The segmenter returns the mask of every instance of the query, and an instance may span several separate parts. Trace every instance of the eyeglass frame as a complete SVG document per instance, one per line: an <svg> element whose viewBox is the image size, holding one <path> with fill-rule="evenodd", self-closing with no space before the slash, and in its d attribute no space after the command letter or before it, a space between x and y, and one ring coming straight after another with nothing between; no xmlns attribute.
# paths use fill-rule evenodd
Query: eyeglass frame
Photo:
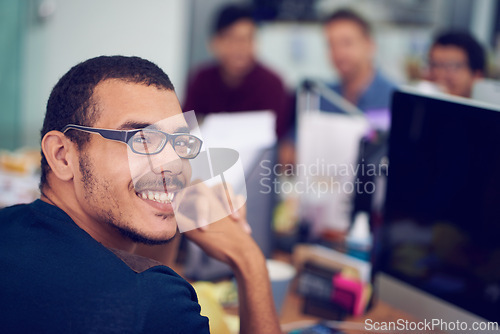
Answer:
<svg viewBox="0 0 500 334"><path fill-rule="evenodd" d="M469 68L469 66L467 62L459 62L461 61L453 62L454 61L445 62L429 61L428 64L429 68L434 69L443 69L446 71L456 72L457 71Z"/></svg>
<svg viewBox="0 0 500 334"><path fill-rule="evenodd" d="M107 129L90 127L72 124L68 124L59 131L64 134L70 129L91 133L96 133L106 139L124 143L136 154L143 155L155 155L163 151L167 143L172 142L171 143L174 148L174 150L179 157L183 159L194 159L199 155L203 142L200 138L188 133L177 133L171 134L155 129L144 129L122 130ZM138 133L145 130L160 133L165 136L165 140L158 151L154 153L144 153L136 151L130 141L130 139ZM170 141L175 139L180 136L188 136L194 138L200 142L200 147L195 156L188 158L182 157L176 152L173 142Z"/></svg>

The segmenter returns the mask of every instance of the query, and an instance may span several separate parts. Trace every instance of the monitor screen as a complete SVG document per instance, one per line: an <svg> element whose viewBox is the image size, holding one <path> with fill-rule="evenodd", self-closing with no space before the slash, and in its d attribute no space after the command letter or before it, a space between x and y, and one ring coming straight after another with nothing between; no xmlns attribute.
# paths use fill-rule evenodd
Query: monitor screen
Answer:
<svg viewBox="0 0 500 334"><path fill-rule="evenodd" d="M387 274L483 318L493 321L500 321L500 108L459 98L431 97L403 91L394 93L392 108L392 122L389 143L389 169L383 226L376 232L376 253L374 267L376 271Z"/></svg>

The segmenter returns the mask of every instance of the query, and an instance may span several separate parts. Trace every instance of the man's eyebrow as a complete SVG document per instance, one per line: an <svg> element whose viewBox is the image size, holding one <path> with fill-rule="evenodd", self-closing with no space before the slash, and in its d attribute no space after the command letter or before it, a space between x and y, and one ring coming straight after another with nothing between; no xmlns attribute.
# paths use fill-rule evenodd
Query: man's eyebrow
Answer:
<svg viewBox="0 0 500 334"><path fill-rule="evenodd" d="M180 127L175 130L174 133L189 133L190 131L190 129L188 127L184 126L182 127Z"/></svg>
<svg viewBox="0 0 500 334"><path fill-rule="evenodd" d="M143 122L131 121L127 121L118 127L118 130L128 130L141 129L146 128L151 126L151 123Z"/></svg>
<svg viewBox="0 0 500 334"><path fill-rule="evenodd" d="M159 131L158 127L153 124L145 122L129 121L127 121L120 126L119 125L118 130L131 130L148 128L151 129L158 129ZM190 131L189 127L185 126L182 126L178 128L172 133L189 133Z"/></svg>

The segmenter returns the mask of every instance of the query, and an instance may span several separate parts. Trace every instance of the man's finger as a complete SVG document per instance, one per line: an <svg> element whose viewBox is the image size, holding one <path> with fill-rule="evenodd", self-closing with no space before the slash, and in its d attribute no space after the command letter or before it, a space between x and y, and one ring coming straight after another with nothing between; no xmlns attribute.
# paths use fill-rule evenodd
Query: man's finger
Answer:
<svg viewBox="0 0 500 334"><path fill-rule="evenodd" d="M213 187L216 194L225 207L228 213L233 219L238 220L242 217L237 209L239 208L238 204L236 201L236 197L234 193L233 188L230 183L223 183L217 185Z"/></svg>
<svg viewBox="0 0 500 334"><path fill-rule="evenodd" d="M240 209L236 210L239 212L240 217L242 217L242 218L238 220L238 222L243 230L247 233L251 235L252 231L251 227L246 219L246 200L245 196L241 195L237 195L235 199L237 209L238 208Z"/></svg>
<svg viewBox="0 0 500 334"><path fill-rule="evenodd" d="M197 224L202 230L206 230L207 229L210 222L210 204L208 200L205 196L201 195L202 196L199 196L195 202L196 218Z"/></svg>

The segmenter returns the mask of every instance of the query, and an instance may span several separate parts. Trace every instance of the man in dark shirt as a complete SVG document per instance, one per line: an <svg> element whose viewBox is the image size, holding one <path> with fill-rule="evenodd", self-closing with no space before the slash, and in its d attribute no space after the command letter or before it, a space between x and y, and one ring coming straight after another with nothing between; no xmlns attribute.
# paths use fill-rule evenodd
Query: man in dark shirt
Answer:
<svg viewBox="0 0 500 334"><path fill-rule="evenodd" d="M277 120L276 131L279 138L283 137L291 125L292 112L288 110L289 99L281 79L275 74L257 61L255 55L255 35L256 27L249 9L236 5L229 5L221 10L215 21L210 47L216 59L216 63L204 64L190 75L184 107L184 111L193 110L199 115L223 112L270 110L274 112Z"/></svg>
<svg viewBox="0 0 500 334"><path fill-rule="evenodd" d="M208 318L202 317L194 289L171 269L152 260L133 254L137 244L167 244L176 234L178 217L173 213L178 194L161 190L160 184L174 184L180 189L189 183L191 170L189 159L199 151L197 138L185 132L186 125L183 115L168 75L151 62L136 57L104 56L88 60L75 66L58 81L49 98L42 133L42 157L41 198L30 204L11 207L0 211L0 264L3 269L0 275L0 332L5 333L205 333L209 331ZM279 333L279 326L274 308L264 257L250 235L241 228L241 223L225 218L205 228L190 231L185 234L210 255L230 265L239 283L241 333ZM154 168L136 184L131 175L130 158L155 163ZM161 128L143 130L153 124L161 124ZM154 138L162 138L155 145Z"/></svg>

